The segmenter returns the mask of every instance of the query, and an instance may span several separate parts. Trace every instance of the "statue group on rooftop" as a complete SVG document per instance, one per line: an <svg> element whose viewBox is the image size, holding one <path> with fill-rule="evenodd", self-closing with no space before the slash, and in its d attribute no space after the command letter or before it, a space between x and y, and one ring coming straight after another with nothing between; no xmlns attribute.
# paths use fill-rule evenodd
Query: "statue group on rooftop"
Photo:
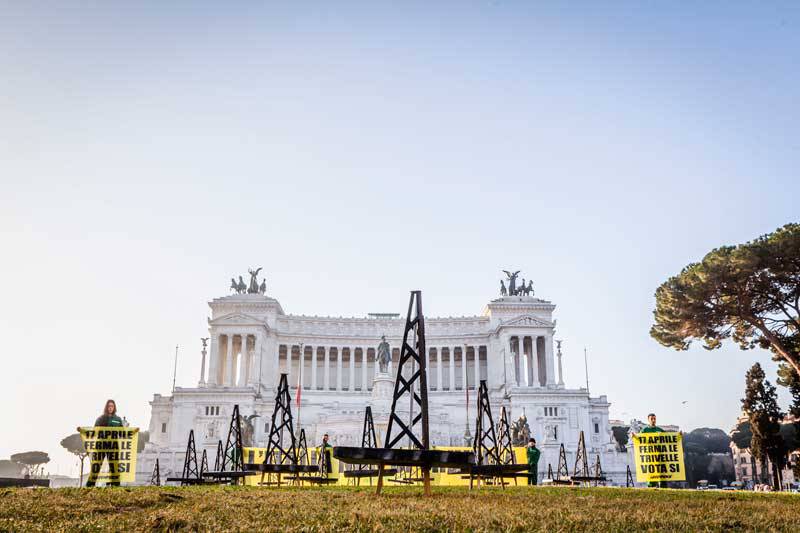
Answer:
<svg viewBox="0 0 800 533"><path fill-rule="evenodd" d="M255 270L247 269L251 277L248 285L243 281L243 277L240 275L237 282L236 278L231 278L231 283L230 290L235 292L237 294L260 294L264 295L266 292L266 279L265 277L259 285L257 277L262 268L261 266Z"/></svg>
<svg viewBox="0 0 800 533"><path fill-rule="evenodd" d="M511 272L503 270L507 277L508 285L502 279L500 282L500 290L501 296L534 296L534 291L532 281L529 280L527 285L524 278L521 279L521 284L517 285L516 281L520 271Z"/></svg>

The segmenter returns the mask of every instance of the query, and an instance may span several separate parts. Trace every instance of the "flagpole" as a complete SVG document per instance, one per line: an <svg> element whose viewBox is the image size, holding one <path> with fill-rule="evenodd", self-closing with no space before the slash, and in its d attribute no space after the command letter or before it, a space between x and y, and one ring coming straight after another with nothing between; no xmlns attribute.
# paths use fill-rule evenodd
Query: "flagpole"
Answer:
<svg viewBox="0 0 800 533"><path fill-rule="evenodd" d="M298 384L296 396L297 414L297 437L299 438L301 424L300 419L301 398L301 394L303 381L302 381L304 362L304 344L300 342L299 346L300 350L299 359L299 363Z"/></svg>

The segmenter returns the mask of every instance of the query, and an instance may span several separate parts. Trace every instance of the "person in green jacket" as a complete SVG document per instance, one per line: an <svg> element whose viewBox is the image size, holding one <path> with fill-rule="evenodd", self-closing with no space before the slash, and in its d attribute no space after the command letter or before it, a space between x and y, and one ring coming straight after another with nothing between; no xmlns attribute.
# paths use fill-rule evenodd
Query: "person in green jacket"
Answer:
<svg viewBox="0 0 800 533"><path fill-rule="evenodd" d="M332 469L332 447L329 443L329 435L324 433L322 444L320 448L321 458L321 472L320 472L323 477L329 477Z"/></svg>
<svg viewBox="0 0 800 533"><path fill-rule="evenodd" d="M656 416L654 413L650 413L647 418L648 420L648 426L644 427L641 431L641 433L652 433L663 432L663 429L656 425ZM652 481L648 483L648 487L666 488L666 482L658 482Z"/></svg>
<svg viewBox="0 0 800 533"><path fill-rule="evenodd" d="M124 427L123 419L117 415L116 403L113 399L109 399L106 403L102 414L95 420L94 427ZM86 487L95 487L100 468L95 472L91 465ZM105 452L92 452L92 463L99 463L101 468L105 458ZM108 486L120 486L119 481L109 481Z"/></svg>
<svg viewBox="0 0 800 533"><path fill-rule="evenodd" d="M530 438L526 450L528 469L528 485L538 485L538 464L541 453L539 449L536 446L536 441L534 438Z"/></svg>

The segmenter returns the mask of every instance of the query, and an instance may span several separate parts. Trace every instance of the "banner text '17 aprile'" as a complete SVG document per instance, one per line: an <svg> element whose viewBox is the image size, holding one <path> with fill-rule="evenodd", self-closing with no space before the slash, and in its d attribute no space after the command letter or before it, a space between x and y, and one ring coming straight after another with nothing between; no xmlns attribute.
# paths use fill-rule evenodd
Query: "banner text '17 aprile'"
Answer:
<svg viewBox="0 0 800 533"><path fill-rule="evenodd" d="M135 478L138 437L139 428L101 427L80 428L80 434L85 449L89 455L91 472L96 475L98 481L113 482L134 482ZM103 469L103 463L107 463L107 469Z"/></svg>

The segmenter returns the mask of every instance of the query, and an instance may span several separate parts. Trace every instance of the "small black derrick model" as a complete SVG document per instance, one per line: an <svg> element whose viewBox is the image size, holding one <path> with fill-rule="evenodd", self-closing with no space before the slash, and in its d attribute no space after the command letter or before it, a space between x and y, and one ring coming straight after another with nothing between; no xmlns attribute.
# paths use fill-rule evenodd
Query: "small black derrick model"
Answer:
<svg viewBox="0 0 800 533"><path fill-rule="evenodd" d="M201 478L203 476L205 472L209 471L209 467L208 462L207 453L206 449L203 449L202 458L200 463L200 467L199 472Z"/></svg>
<svg viewBox="0 0 800 533"><path fill-rule="evenodd" d="M298 460L298 443L295 437L287 373L282 373L280 379L271 421L270 433L263 463L249 463L244 466L250 472L261 472L261 485L282 484L282 474L291 474L293 481L298 482L302 480L298 477L302 473L319 472L319 465L303 464ZM266 475L277 475L277 479L274 483L270 478L265 481ZM305 433L301 430L301 437L305 443ZM287 442L284 442L284 435L288 435ZM305 446L305 456L309 455ZM305 481L314 481L308 477Z"/></svg>
<svg viewBox="0 0 800 533"><path fill-rule="evenodd" d="M377 438L373 419L371 406L367 406L365 410L365 414L362 432L361 448L378 448ZM363 464L358 464L343 473L344 476L353 480L354 484L360 486L360 482L362 478L368 478L371 485L372 477L379 475L379 469L375 468L369 468L369 465ZM397 474L397 469L384 469L383 476L392 476Z"/></svg>
<svg viewBox="0 0 800 533"><path fill-rule="evenodd" d="M606 481L605 477L601 475L591 475L589 471L588 457L586 450L584 433L582 430L579 435L579 440L574 471L570 479L574 483L586 483ZM598 458L598 462L596 467L599 467L599 455ZM599 471L602 475L602 470Z"/></svg>
<svg viewBox="0 0 800 533"><path fill-rule="evenodd" d="M154 465L154 469L151 476L150 483L148 483L152 486L161 486L160 471L160 467L159 460L157 457Z"/></svg>
<svg viewBox="0 0 800 533"><path fill-rule="evenodd" d="M630 465L627 465L626 472L626 487L631 488L631 487L635 487L635 485L630 467Z"/></svg>
<svg viewBox="0 0 800 533"><path fill-rule="evenodd" d="M333 455L344 463L378 465L377 494L382 490L385 466L407 466L420 468L425 494L430 496L430 468L435 467L467 469L474 463L474 456L471 452L430 450L429 429L425 330L420 291L411 291L399 362L397 368L392 404L385 440L383 448L349 447L334 446ZM397 413L398 401L408 401L411 406L411 419L407 425ZM405 438L411 445L410 449L394 448Z"/></svg>
<svg viewBox="0 0 800 533"><path fill-rule="evenodd" d="M476 429L473 444L473 449L476 463L468 468L471 489L475 478L479 487L482 479L497 479L504 489L505 485L503 478L508 477L516 477L517 473L527 469L527 464L514 464L513 459L513 451L510 451L512 463L504 463L501 454L501 448L496 437L495 426L492 415L486 380L481 380L478 393L477 406Z"/></svg>
<svg viewBox="0 0 800 533"><path fill-rule="evenodd" d="M244 470L243 457L243 451L241 435L241 421L238 403L233 409L229 430L225 446L220 458L221 440L218 449L218 457L219 467L212 471L203 472L203 477L212 479L221 482L229 482L236 485L240 479L252 474Z"/></svg>
<svg viewBox="0 0 800 533"><path fill-rule="evenodd" d="M216 453L214 469L215 471L219 471L221 469L223 452L223 445L221 440L218 440L217 452Z"/></svg>
<svg viewBox="0 0 800 533"><path fill-rule="evenodd" d="M187 445L183 469L180 477L167 477L166 482L179 482L183 486L188 485L203 484L203 479L199 473L195 444L194 431L190 429Z"/></svg>

